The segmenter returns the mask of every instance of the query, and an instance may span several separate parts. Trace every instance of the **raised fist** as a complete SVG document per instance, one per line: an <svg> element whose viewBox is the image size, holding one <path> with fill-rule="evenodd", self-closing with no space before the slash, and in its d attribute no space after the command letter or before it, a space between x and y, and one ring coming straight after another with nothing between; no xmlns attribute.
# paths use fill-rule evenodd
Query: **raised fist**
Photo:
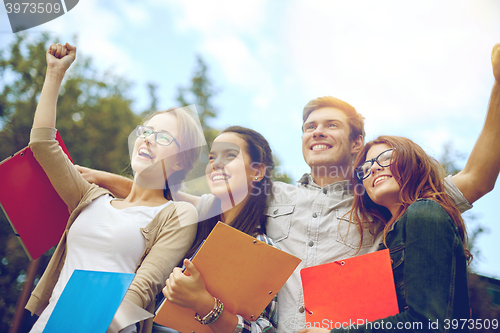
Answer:
<svg viewBox="0 0 500 333"><path fill-rule="evenodd" d="M46 55L48 69L53 69L60 70L65 72L70 66L76 58L76 47L71 45L67 43L63 45L59 44L52 44L49 48Z"/></svg>

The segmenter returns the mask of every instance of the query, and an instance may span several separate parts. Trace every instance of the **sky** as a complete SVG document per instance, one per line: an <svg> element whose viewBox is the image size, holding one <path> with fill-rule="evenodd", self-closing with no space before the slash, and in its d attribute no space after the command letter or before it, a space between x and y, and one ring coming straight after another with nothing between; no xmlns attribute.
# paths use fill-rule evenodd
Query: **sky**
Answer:
<svg viewBox="0 0 500 333"><path fill-rule="evenodd" d="M230 125L242 125L258 131L268 139L274 152L281 159L282 169L296 179L309 170L302 157L301 142L302 109L309 100L328 95L337 97L354 106L364 116L367 141L383 134L406 136L422 146L431 155L439 159L446 142L465 156L457 165L463 167L483 126L494 80L490 59L492 47L500 41L500 2L496 0L339 1L265 0L242 1L186 0L106 0L81 0L73 9L55 20L27 30L29 38L36 40L44 32L76 45L79 52L93 57L95 65L102 71L111 70L134 83L129 96L135 100L134 110L140 112L148 107L147 82L158 84L158 106L162 109L177 105L175 98L177 86L187 85L199 54L207 62L210 77L219 91L212 101L220 112L210 125L221 129ZM476 241L482 255L475 258L473 268L477 273L500 279L500 222L494 209L500 203L500 181L496 188L475 203L470 213L477 218L467 225L470 229L480 224L488 229ZM0 5L0 47L5 48L13 39L5 8Z"/></svg>

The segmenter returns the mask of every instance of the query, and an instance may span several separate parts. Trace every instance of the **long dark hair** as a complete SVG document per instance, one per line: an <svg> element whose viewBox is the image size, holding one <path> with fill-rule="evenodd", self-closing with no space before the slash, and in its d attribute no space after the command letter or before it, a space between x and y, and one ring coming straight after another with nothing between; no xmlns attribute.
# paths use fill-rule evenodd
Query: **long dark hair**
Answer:
<svg viewBox="0 0 500 333"><path fill-rule="evenodd" d="M231 226L247 234L254 236L258 234L264 234L266 231L266 223L267 219L265 213L267 207L266 202L272 195L272 187L271 172L274 167L274 163L271 149L268 142L262 135L255 131L244 127L236 126L230 126L219 133L235 133L245 141L247 145L247 152L251 159L252 163L261 163L265 165L265 176L259 181L253 182L249 196L241 210L235 219L231 222ZM186 257L191 257L204 239L208 236L218 221L221 221L221 212L217 215L199 222L196 237L191 249L187 252ZM214 204L220 206L220 201L217 197Z"/></svg>
<svg viewBox="0 0 500 333"><path fill-rule="evenodd" d="M395 136L379 136L378 138L367 143L359 153L355 162L355 168L365 161L368 150L375 144L386 144L394 149L392 157L394 161L390 166L390 170L398 184L400 188L399 197L401 204L398 213L392 216L388 209L373 202L365 191L360 195L355 195L350 217L357 225L360 231L362 227L362 221L369 221L371 216L374 222L370 226L372 234L377 223L382 223L384 228L383 233L383 240L385 245L385 238L391 227L404 213L409 206L418 199L423 198L432 199L439 203L450 216L457 227L463 244L466 257L469 263L473 258L467 247L467 233L465 225L458 210L444 190L444 169L435 159L426 154L421 147L409 139ZM361 232L361 243L363 233ZM358 183L363 183L359 179Z"/></svg>

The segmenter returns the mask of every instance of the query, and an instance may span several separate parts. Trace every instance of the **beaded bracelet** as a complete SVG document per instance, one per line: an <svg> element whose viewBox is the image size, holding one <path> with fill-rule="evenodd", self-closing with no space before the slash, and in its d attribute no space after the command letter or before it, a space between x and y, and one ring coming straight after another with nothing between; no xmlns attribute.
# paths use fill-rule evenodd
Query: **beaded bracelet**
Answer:
<svg viewBox="0 0 500 333"><path fill-rule="evenodd" d="M223 303L218 298L214 297L215 302L214 307L209 313L202 318L201 317L197 312L195 315L195 319L199 322L204 325L210 325L216 321L220 316L223 311L224 307Z"/></svg>

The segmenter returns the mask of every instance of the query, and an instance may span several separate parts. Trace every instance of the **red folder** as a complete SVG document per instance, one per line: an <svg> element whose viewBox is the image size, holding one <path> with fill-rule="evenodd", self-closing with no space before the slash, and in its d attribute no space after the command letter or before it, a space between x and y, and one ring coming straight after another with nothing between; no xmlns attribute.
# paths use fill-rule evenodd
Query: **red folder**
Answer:
<svg viewBox="0 0 500 333"><path fill-rule="evenodd" d="M238 314L246 319L255 321L297 267L301 260L287 253L275 248L223 223L219 222L210 234L192 261L202 275L207 289L213 296L217 297L224 303L224 307L234 314ZM209 327L201 324L195 320L195 313L192 309L183 308L165 300L156 313L155 322L182 332L210 333L213 331Z"/></svg>
<svg viewBox="0 0 500 333"><path fill-rule="evenodd" d="M30 259L36 259L52 247L58 243L65 229L70 214L66 205L54 189L45 173L34 157L31 148L27 147L0 163L0 203L9 221ZM58 132L56 138L65 153L70 156Z"/></svg>
<svg viewBox="0 0 500 333"><path fill-rule="evenodd" d="M344 327L354 324L362 324L394 315L399 313L389 250L385 249L380 251L322 265L301 269L307 327L318 327L331 329Z"/></svg>

